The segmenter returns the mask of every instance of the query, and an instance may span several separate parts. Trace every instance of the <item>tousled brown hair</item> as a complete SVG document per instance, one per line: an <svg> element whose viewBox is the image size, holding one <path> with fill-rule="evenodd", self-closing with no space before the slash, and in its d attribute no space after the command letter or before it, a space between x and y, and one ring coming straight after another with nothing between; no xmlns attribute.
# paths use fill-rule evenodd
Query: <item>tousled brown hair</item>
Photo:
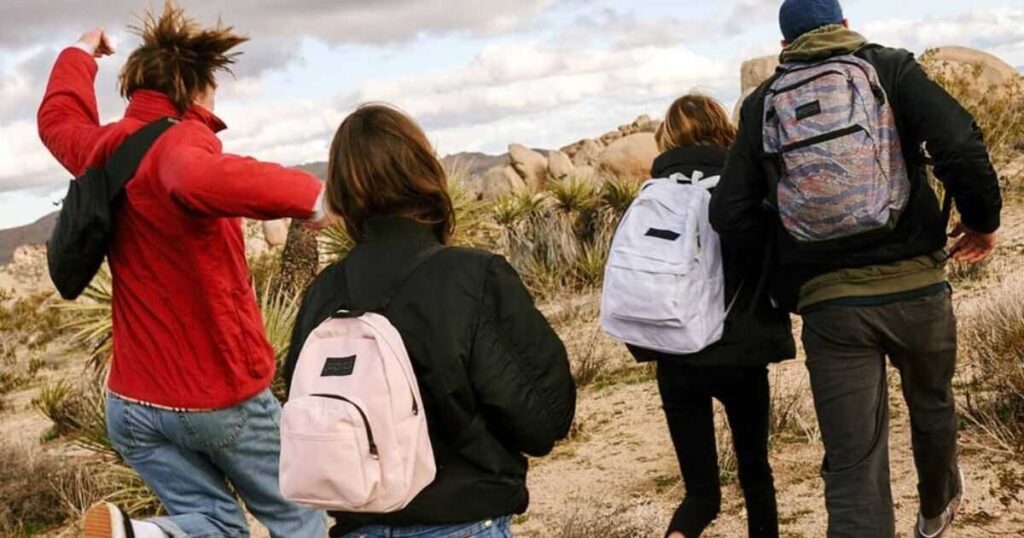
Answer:
<svg viewBox="0 0 1024 538"><path fill-rule="evenodd" d="M340 215L350 236L358 242L364 238L366 221L371 217L393 215L408 217L432 226L439 240L446 244L454 232L455 218L452 201L447 188L447 175L422 129L412 118L386 104L364 104L345 119L337 130L330 149L327 185L327 201L331 210Z"/></svg>
<svg viewBox="0 0 1024 538"><path fill-rule="evenodd" d="M135 91L143 89L155 90L167 95L181 114L185 112L197 98L216 86L215 73L222 70L230 73L230 67L240 53L228 51L249 39L235 33L232 27L225 27L219 22L214 28L203 28L193 19L186 17L184 10L168 0L161 15L157 18L150 10L141 16L139 24L131 27L132 31L142 38L142 45L132 52L120 73L119 82L122 96L130 98Z"/></svg>
<svg viewBox="0 0 1024 538"><path fill-rule="evenodd" d="M715 99L703 95L692 94L679 97L670 107L663 122L656 132L656 139L660 152L679 147L706 146L729 147L735 140L736 130L723 106Z"/></svg>

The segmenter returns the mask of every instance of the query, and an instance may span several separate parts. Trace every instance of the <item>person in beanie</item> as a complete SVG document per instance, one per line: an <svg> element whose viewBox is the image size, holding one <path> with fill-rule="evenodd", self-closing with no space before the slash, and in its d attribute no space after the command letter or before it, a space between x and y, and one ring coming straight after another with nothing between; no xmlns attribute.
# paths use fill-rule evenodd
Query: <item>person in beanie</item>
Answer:
<svg viewBox="0 0 1024 538"><path fill-rule="evenodd" d="M94 86L98 58L114 53L102 29L90 30L58 56L37 116L41 140L66 169L77 176L88 168L102 166L128 137L150 123L171 117L178 120L152 145L116 206L113 239L107 254L112 276L113 356L107 381L105 409L108 435L114 448L159 498L168 516L136 522L111 503L97 503L85 513L82 528L84 538L172 538L249 536L248 522L238 499L277 538L326 536L326 514L290 503L280 494L278 478L280 404L269 389L275 370L275 354L267 339L246 263L242 218L269 219L288 217L305 220L314 228L326 225L323 184L307 173L223 152L216 133L226 127L214 114L215 74L230 67L237 53L229 52L247 39L224 26L203 28L168 1L162 13L144 15L137 31L143 43L129 55L120 75L120 88L128 103L123 119L101 126Z"/></svg>
<svg viewBox="0 0 1024 538"><path fill-rule="evenodd" d="M711 202L710 221L723 238L757 232L765 206L778 214L775 237L778 264L771 285L776 300L803 317L803 338L814 401L825 449L823 466L829 537L894 537L895 525L889 474L886 356L899 371L910 416L920 504L912 536L930 538L941 536L950 528L965 487L957 463L957 421L951 384L957 353L957 334L945 264L948 258L978 263L994 250L1002 203L998 180L975 120L953 97L929 79L910 52L874 45L849 28L837 0L786 0L779 11L783 41L780 70L742 104L738 136ZM948 197L942 205L928 182L925 168L930 161ZM949 208L954 203L961 220L947 236ZM870 233L859 234L861 225L877 220Z"/></svg>

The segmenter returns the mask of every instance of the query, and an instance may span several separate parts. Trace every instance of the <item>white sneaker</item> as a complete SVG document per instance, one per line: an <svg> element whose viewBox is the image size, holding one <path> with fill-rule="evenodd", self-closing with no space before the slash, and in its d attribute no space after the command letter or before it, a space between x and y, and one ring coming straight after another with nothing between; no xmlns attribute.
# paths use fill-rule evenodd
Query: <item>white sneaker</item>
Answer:
<svg viewBox="0 0 1024 538"><path fill-rule="evenodd" d="M135 538L130 519L120 508L113 504L106 502L98 502L90 507L85 513L83 519L83 530L82 538Z"/></svg>
<svg viewBox="0 0 1024 538"><path fill-rule="evenodd" d="M958 469L957 482L958 492L950 501L944 510L940 515L933 518L924 518L919 512L917 524L915 526L915 538L938 538L944 535L951 527L957 512L964 493L964 480L962 471Z"/></svg>

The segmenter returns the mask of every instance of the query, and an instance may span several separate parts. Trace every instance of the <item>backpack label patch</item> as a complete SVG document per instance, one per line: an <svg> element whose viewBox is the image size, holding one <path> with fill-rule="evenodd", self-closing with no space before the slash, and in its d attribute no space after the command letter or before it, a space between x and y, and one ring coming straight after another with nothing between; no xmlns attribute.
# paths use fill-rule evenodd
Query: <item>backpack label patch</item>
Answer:
<svg viewBox="0 0 1024 538"><path fill-rule="evenodd" d="M808 118L821 114L822 111L820 101L817 100L803 105L796 109L796 118L798 122Z"/></svg>
<svg viewBox="0 0 1024 538"><path fill-rule="evenodd" d="M338 358L334 357L327 358L321 373L321 377L342 377L352 375L356 358L355 354L351 356Z"/></svg>
<svg viewBox="0 0 1024 538"><path fill-rule="evenodd" d="M670 241L674 241L678 239L681 234L670 230L659 229L655 228L650 228L645 235L647 236Z"/></svg>

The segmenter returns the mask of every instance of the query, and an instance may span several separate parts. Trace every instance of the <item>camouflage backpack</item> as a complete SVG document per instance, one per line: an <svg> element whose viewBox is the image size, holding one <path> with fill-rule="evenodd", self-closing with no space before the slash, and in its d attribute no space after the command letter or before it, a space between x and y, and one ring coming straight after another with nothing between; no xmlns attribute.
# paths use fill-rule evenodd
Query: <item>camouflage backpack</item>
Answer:
<svg viewBox="0 0 1024 538"><path fill-rule="evenodd" d="M872 64L851 55L841 55L816 63L784 63L765 93L764 152L780 163L780 175L776 192L777 206L784 228L799 244L810 247L837 246L886 234L895 227L909 200L910 186L892 109Z"/></svg>

